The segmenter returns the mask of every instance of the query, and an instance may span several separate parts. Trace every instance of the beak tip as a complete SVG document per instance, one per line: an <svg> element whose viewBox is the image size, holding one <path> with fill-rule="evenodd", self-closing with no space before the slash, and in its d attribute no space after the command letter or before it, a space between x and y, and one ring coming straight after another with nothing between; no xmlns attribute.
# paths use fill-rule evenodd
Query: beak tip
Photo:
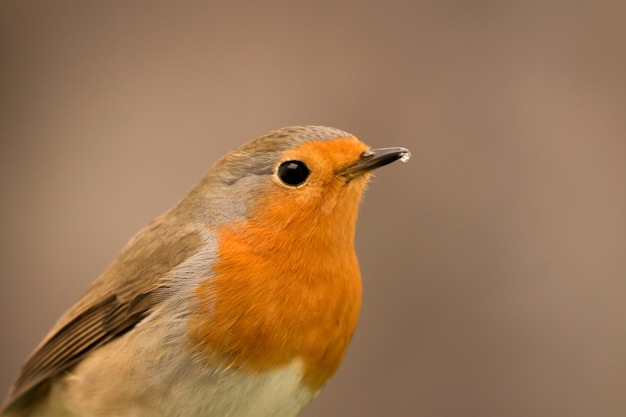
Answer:
<svg viewBox="0 0 626 417"><path fill-rule="evenodd" d="M403 150L399 152L399 158L398 158L401 162L405 163L409 161L411 157L411 151L405 148L399 148Z"/></svg>

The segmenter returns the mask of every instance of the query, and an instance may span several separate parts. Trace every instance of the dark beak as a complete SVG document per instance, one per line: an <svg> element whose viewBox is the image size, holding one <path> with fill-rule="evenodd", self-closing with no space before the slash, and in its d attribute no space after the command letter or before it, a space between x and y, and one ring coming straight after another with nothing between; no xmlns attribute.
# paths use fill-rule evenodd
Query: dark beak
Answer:
<svg viewBox="0 0 626 417"><path fill-rule="evenodd" d="M401 159L406 162L410 157L410 152L408 149L400 147L393 147L389 148L382 148L369 150L362 153L358 162L342 171L341 175L353 177L389 164L399 159Z"/></svg>

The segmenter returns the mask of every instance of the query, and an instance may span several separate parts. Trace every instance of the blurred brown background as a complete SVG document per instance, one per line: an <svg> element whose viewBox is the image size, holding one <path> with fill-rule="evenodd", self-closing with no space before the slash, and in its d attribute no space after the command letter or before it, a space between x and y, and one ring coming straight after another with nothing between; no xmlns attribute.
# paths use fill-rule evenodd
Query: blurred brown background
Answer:
<svg viewBox="0 0 626 417"><path fill-rule="evenodd" d="M214 2L30 1L6 0L0 3L0 180L2 184L0 282L0 390L3 395L26 355L135 232L178 200L221 154L270 129L295 124L325 124L348 130L373 146L407 146L414 152L411 162L381 169L362 206L356 242L364 275L364 306L359 328L342 368L303 416L568 416L626 416L626 4L622 1L422 1Z"/></svg>

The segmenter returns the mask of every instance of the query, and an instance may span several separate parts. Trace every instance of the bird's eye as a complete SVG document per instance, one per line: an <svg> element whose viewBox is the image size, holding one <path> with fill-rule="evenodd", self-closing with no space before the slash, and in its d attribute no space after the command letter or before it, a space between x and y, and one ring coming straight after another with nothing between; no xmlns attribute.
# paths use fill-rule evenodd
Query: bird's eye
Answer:
<svg viewBox="0 0 626 417"><path fill-rule="evenodd" d="M291 186L297 186L305 182L308 177L310 173L309 169L303 162L296 160L291 160L283 162L279 165L277 173L278 176L281 180L284 183Z"/></svg>

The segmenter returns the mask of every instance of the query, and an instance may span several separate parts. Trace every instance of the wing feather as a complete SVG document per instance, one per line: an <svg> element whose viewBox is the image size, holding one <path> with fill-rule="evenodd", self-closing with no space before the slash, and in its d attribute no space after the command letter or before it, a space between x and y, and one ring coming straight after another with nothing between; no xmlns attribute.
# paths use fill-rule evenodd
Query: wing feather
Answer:
<svg viewBox="0 0 626 417"><path fill-rule="evenodd" d="M52 379L69 369L92 351L129 331L148 315L160 298L154 296L161 287L163 276L173 268L194 254L202 240L196 232L186 233L157 221L145 229L125 247L107 270L65 315L42 343L28 359L13 385L5 403L4 413L32 402L38 397L45 394Z"/></svg>

